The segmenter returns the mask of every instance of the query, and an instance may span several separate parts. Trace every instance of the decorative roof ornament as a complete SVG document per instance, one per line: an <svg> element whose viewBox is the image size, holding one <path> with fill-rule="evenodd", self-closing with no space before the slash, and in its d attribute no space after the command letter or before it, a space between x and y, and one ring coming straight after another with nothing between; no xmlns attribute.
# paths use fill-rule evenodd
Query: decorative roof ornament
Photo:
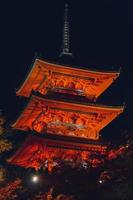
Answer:
<svg viewBox="0 0 133 200"><path fill-rule="evenodd" d="M72 53L70 51L70 38L69 23L68 8L68 4L65 4L64 20L63 35L62 47L62 51L60 55L60 57L64 55L67 55L72 56Z"/></svg>

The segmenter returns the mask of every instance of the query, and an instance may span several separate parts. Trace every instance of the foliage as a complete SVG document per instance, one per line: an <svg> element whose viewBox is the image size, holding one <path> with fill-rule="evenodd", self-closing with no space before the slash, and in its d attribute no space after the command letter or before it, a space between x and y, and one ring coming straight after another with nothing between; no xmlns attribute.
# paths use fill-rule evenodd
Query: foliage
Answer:
<svg viewBox="0 0 133 200"><path fill-rule="evenodd" d="M53 192L53 188L49 188L51 189L49 191L45 193L41 193L41 192L35 196L34 200L73 200L75 199L71 196L67 196L63 194L59 194L54 198L52 194Z"/></svg>
<svg viewBox="0 0 133 200"><path fill-rule="evenodd" d="M111 184L104 186L106 187L100 188L100 191L102 195L102 200L113 200L111 199L120 200L132 200L133 198L133 180L124 180L126 181L121 182L123 183Z"/></svg>
<svg viewBox="0 0 133 200"><path fill-rule="evenodd" d="M126 150L120 155L115 159L111 161L106 165L104 166L104 170L106 171L102 171L100 177L101 184L100 191L102 195L103 200L113 200L111 199L119 200L132 200L133 198L133 173L132 175L133 169L133 135L131 134L125 142L124 146L126 147Z"/></svg>
<svg viewBox="0 0 133 200"><path fill-rule="evenodd" d="M6 128L4 126L6 121L5 120L4 115L3 117L2 112L0 112L0 153L2 153L6 151L8 151L12 149L12 143L8 141L8 140L3 138L3 136L6 132Z"/></svg>
<svg viewBox="0 0 133 200"><path fill-rule="evenodd" d="M0 139L0 153L2 153L6 151L8 151L12 149L12 143L10 142L6 139Z"/></svg>
<svg viewBox="0 0 133 200"><path fill-rule="evenodd" d="M2 135L5 131L6 130L4 126L5 122L5 120L4 116L2 116L1 112L0 115L0 135Z"/></svg>
<svg viewBox="0 0 133 200"><path fill-rule="evenodd" d="M20 189L21 191L23 187L22 187L21 183L22 183L20 179L16 179L15 181L9 183L4 187L0 188L0 200L10 200L19 199L18 196L18 192Z"/></svg>
<svg viewBox="0 0 133 200"><path fill-rule="evenodd" d="M55 200L74 200L73 196L68 196L61 194L59 194L56 198Z"/></svg>
<svg viewBox="0 0 133 200"><path fill-rule="evenodd" d="M5 171L4 167L0 166L0 183L1 183L5 181L6 169Z"/></svg>

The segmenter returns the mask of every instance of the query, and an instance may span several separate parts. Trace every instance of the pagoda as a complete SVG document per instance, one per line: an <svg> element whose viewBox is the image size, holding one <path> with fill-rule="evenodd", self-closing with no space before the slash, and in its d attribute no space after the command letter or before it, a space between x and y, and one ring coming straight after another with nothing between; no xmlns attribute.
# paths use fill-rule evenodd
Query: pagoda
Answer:
<svg viewBox="0 0 133 200"><path fill-rule="evenodd" d="M108 150L107 145L100 140L100 131L116 118L120 114L124 111L124 106L108 106L96 104L97 98L119 77L120 73L119 71L104 71L90 70L87 68L57 64L41 59L37 58L34 62L31 70L23 83L16 93L17 96L21 96L30 99L26 107L12 126L13 129L23 132L27 132L27 136L26 140L20 148L8 161L9 163L27 168L33 168L37 170L43 167L47 167L49 171L62 162L74 164L75 166L84 165L84 166L91 165L92 167L96 167L103 163ZM68 5L65 5L65 14L62 52L60 56L73 56L70 50L69 37L69 28L68 9Z"/></svg>

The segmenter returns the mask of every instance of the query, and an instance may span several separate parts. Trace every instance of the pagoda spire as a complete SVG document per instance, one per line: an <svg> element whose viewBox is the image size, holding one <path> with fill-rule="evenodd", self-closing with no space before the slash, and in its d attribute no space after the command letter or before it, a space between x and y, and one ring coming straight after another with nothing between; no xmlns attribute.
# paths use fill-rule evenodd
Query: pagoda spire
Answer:
<svg viewBox="0 0 133 200"><path fill-rule="evenodd" d="M68 4L66 3L65 5L64 18L63 34L62 40L63 38L62 43L62 51L60 55L60 56L67 55L71 56L72 54L70 51L70 37L69 22L68 8Z"/></svg>

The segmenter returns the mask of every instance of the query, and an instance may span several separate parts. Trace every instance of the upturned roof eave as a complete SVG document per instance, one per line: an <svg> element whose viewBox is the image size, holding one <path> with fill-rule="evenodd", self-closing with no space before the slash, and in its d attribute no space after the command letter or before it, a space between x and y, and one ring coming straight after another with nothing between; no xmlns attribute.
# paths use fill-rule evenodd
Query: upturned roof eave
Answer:
<svg viewBox="0 0 133 200"><path fill-rule="evenodd" d="M118 77L120 74L120 70L116 71L106 71L98 70L94 69L93 71L91 68L91 70L87 68L75 66L63 65L55 63L48 61L45 59L45 60L36 56L33 61L31 66L27 73L27 75L26 75L24 80L16 90L16 94L20 93L19 92L25 85L32 72L33 71L35 66L37 62L42 62L46 64L47 65L52 65L58 67L62 67L66 69L71 69L75 70L79 72L81 71L84 72L88 72L94 74L101 75L99 74L110 75L108 74L113 75L117 74Z"/></svg>
<svg viewBox="0 0 133 200"><path fill-rule="evenodd" d="M58 97L58 99L54 97L48 97L47 95L45 96L37 92L35 92L33 91L30 98L32 99L33 97L37 98L41 98L42 100L45 99L62 102L63 104L63 102L74 105L78 105L82 106L83 105L84 106L89 106L104 109L104 108L114 110L120 109L123 110L125 109L125 106L121 105L112 106L108 105L99 104L93 103L87 102L89 103L84 102L86 103L82 102L82 105L81 104L81 102L76 101L68 99L67 100L63 99L59 99Z"/></svg>
<svg viewBox="0 0 133 200"><path fill-rule="evenodd" d="M121 70L121 68L118 70L105 70L91 69L88 67L81 66L71 65L73 66L66 64L68 65L62 64L64 63L59 63L45 59L38 57L37 57L35 61L37 60L43 62L47 64L49 64L61 67L69 68L73 68L74 70L78 69L76 70L87 71L93 73L98 73L102 74L104 73L109 74L113 73L111 74L117 74L115 73L120 74Z"/></svg>

